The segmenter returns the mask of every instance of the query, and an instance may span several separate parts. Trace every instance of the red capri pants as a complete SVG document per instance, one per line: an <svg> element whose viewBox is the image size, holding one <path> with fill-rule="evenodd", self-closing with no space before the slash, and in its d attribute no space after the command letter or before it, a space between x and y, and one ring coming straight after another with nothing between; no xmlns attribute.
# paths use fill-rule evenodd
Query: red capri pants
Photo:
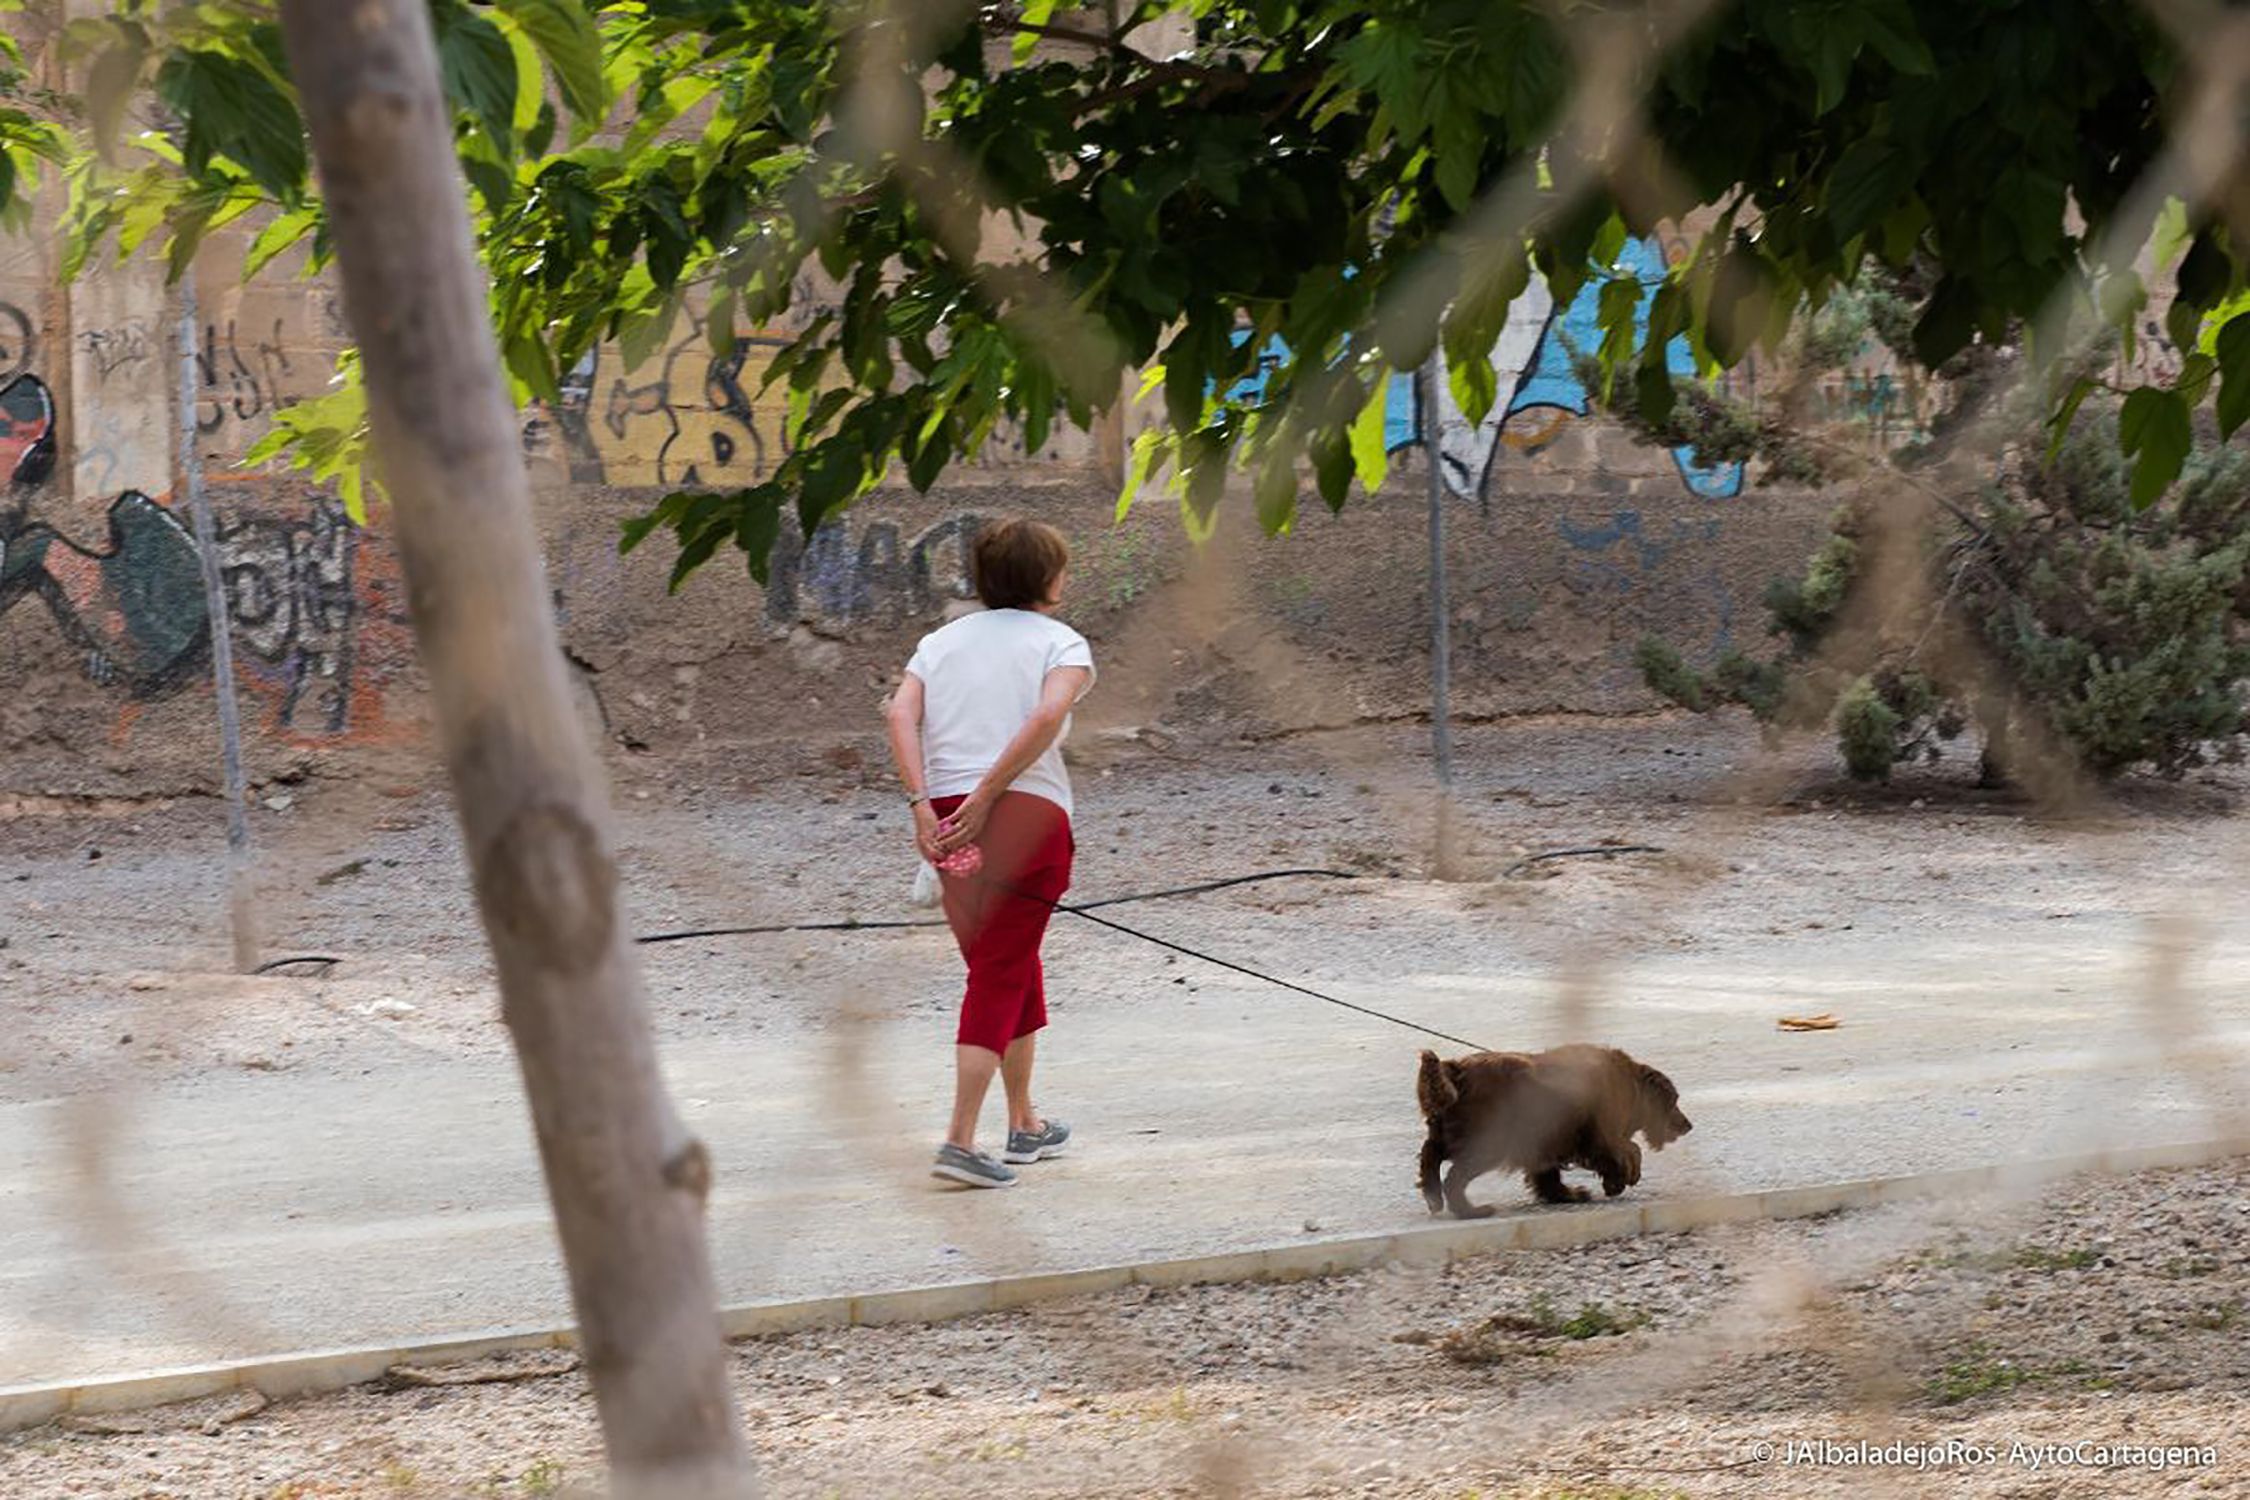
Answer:
<svg viewBox="0 0 2250 1500"><path fill-rule="evenodd" d="M1053 906L1068 889L1075 844L1068 816L1059 805L1039 795L1010 791L998 798L977 841L983 855L980 871L965 877L945 876L942 881L943 910L969 970L956 1042L1004 1054L1011 1042L1042 1029L1047 1021L1039 950ZM951 795L931 800L940 818L948 816L966 799Z"/></svg>

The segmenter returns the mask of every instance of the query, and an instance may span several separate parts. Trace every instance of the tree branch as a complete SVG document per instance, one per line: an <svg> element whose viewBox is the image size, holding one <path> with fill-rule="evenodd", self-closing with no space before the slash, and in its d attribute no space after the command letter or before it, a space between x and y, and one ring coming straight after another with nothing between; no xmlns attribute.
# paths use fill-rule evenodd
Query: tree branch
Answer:
<svg viewBox="0 0 2250 1500"><path fill-rule="evenodd" d="M1120 37L1064 26L1027 22L999 7L985 7L978 16L982 27L990 35L1029 35L1045 39L1080 44L1099 50L1129 55L1142 61L1155 62L1133 48Z"/></svg>

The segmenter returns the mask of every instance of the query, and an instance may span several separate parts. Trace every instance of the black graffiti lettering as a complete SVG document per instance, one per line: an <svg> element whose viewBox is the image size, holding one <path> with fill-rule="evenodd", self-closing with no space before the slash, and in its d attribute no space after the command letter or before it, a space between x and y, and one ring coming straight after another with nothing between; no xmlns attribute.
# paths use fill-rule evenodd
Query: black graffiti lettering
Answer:
<svg viewBox="0 0 2250 1500"><path fill-rule="evenodd" d="M953 600L972 596L966 561L982 518L970 513L939 521L907 544L894 522L867 521L854 544L849 520L835 519L821 526L807 543L794 526L784 526L770 557L766 601L768 619L779 625L807 620L838 625L928 619Z"/></svg>
<svg viewBox="0 0 2250 1500"><path fill-rule="evenodd" d="M202 394L197 406L197 426L204 435L216 432L230 421L250 421L295 402L288 386L292 368L283 340L283 323L276 318L270 339L254 339L248 358L242 350L236 320L229 319L222 330L215 322L204 325L196 357Z"/></svg>

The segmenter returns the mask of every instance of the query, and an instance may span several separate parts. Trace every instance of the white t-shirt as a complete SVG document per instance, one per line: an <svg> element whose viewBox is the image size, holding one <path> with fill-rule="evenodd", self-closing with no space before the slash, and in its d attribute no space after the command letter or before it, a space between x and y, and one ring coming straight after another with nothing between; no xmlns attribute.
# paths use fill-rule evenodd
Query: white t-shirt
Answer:
<svg viewBox="0 0 2250 1500"><path fill-rule="evenodd" d="M1033 611L1004 609L973 612L924 637L905 670L924 683L923 747L927 794L933 797L969 794L998 761L1038 705L1046 675L1057 667L1079 667L1094 672L1089 644L1077 631L1047 615ZM1072 794L1061 751L1070 726L1067 717L1062 732L1045 752L1009 788L1043 797L1072 812Z"/></svg>

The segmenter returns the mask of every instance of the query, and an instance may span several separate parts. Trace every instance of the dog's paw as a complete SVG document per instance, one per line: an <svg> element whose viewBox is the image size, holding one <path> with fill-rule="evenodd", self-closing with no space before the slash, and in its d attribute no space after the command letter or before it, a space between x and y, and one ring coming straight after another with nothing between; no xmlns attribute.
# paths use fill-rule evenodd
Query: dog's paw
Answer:
<svg viewBox="0 0 2250 1500"><path fill-rule="evenodd" d="M1621 1195L1630 1184L1623 1177L1605 1177L1603 1181L1603 1190L1605 1197L1614 1198Z"/></svg>

